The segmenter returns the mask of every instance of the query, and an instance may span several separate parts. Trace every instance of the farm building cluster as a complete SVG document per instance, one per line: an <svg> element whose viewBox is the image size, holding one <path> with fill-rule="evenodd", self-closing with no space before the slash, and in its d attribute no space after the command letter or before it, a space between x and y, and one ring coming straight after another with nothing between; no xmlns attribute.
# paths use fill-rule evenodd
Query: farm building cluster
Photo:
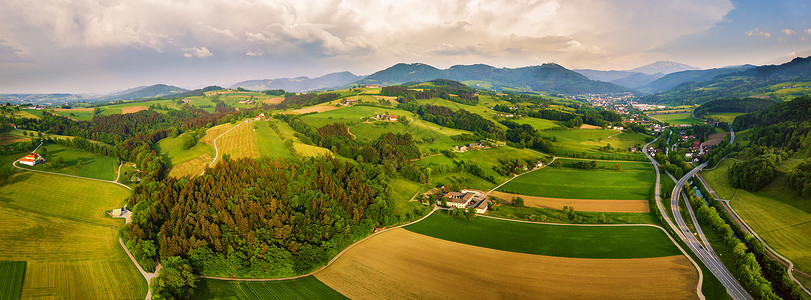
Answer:
<svg viewBox="0 0 811 300"><path fill-rule="evenodd" d="M474 208L476 213L483 214L487 211L489 203L486 199L486 193L482 191L468 189L464 189L458 192L446 192L440 197L440 201L444 198L447 205L448 206L453 208L464 209Z"/></svg>
<svg viewBox="0 0 811 300"><path fill-rule="evenodd" d="M466 152L472 150L477 150L490 148L489 147L480 142L477 143L472 143L468 145L462 145L453 147L452 151L461 153Z"/></svg>
<svg viewBox="0 0 811 300"><path fill-rule="evenodd" d="M395 115L377 114L375 114L374 117L375 120L382 121L397 122L399 119L399 117Z"/></svg>
<svg viewBox="0 0 811 300"><path fill-rule="evenodd" d="M20 163L25 165L34 166L39 163L44 163L45 161L44 157L41 155L37 153L31 153L26 156L20 159L19 160Z"/></svg>

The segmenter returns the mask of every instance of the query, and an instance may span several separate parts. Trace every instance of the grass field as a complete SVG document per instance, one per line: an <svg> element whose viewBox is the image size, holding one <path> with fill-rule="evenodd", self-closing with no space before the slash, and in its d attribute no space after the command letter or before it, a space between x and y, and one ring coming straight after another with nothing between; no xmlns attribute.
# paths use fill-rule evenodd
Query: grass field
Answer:
<svg viewBox="0 0 811 300"><path fill-rule="evenodd" d="M565 122L559 121L555 121L544 119L528 117L525 117L514 120L516 123L523 124L528 124L532 126L538 130L544 130L546 129L565 126Z"/></svg>
<svg viewBox="0 0 811 300"><path fill-rule="evenodd" d="M401 222L414 220L425 215L431 210L430 206L423 205L419 197L414 198L418 201L409 201L417 192L421 190L421 185L413 181L402 179L391 179L391 188L395 203L394 208L395 216L396 214Z"/></svg>
<svg viewBox="0 0 811 300"><path fill-rule="evenodd" d="M13 116L23 118L39 119L42 115L41 111L33 110L21 110L19 111L15 111L13 112Z"/></svg>
<svg viewBox="0 0 811 300"><path fill-rule="evenodd" d="M635 259L591 259L556 257L511 252L478 247L442 240L400 229L395 229L358 244L315 277L337 291L352 299L522 299L549 298L572 299L648 299L666 297L677 299L696 298L697 272L683 255Z"/></svg>
<svg viewBox="0 0 811 300"><path fill-rule="evenodd" d="M493 166L501 166L499 159L506 160L518 159L522 163L526 163L525 159L529 159L532 164L528 167L533 167L534 165L543 155L528 149L518 149L506 146L502 146L495 148L469 151L462 153L457 153L457 160L471 163L477 165L483 169L487 175L493 176L496 180L496 182L500 183L508 179L511 176L504 176L499 174L493 170Z"/></svg>
<svg viewBox="0 0 811 300"><path fill-rule="evenodd" d="M25 271L26 261L0 261L0 300L16 300L20 298Z"/></svg>
<svg viewBox="0 0 811 300"><path fill-rule="evenodd" d="M203 155L208 155L209 158L213 156L215 152L213 146L203 143L198 142L195 146L187 150L183 150L183 140L186 133L173 137L161 139L157 144L157 149L161 155L168 159L168 160L173 167Z"/></svg>
<svg viewBox="0 0 811 300"><path fill-rule="evenodd" d="M271 121L277 124L280 123L275 120L264 122L254 122L253 125L256 145L259 151L261 156L267 157L284 158L293 158L293 156L285 145L283 140L269 125Z"/></svg>
<svg viewBox="0 0 811 300"><path fill-rule="evenodd" d="M735 162L730 160L723 160L716 169L702 173L704 177L722 198L731 200L730 204L763 239L773 248L794 262L797 268L807 273L811 272L811 202L798 196L798 192L789 186L785 175L781 174L771 183L758 192L751 192L732 188L727 178L728 169ZM788 161L777 167L784 171L799 161Z"/></svg>
<svg viewBox="0 0 811 300"><path fill-rule="evenodd" d="M731 124L737 116L743 115L745 113L711 113L708 115L719 121L725 122Z"/></svg>
<svg viewBox="0 0 811 300"><path fill-rule="evenodd" d="M562 154L573 152L578 154L583 152L592 153L620 158L628 156L643 156L639 153L633 153L623 152L632 147L638 147L645 144L645 135L633 132L623 131L621 134L619 130L608 129L569 129L565 130L553 130L542 132L542 136L553 137L557 139L555 146L556 150ZM616 152L604 152L599 149L605 147L610 144Z"/></svg>
<svg viewBox="0 0 811 300"><path fill-rule="evenodd" d="M496 186L496 184L465 172L454 172L452 173L448 173L436 175L432 178L432 186L455 186L459 189L470 188L480 190L489 190Z"/></svg>
<svg viewBox="0 0 811 300"><path fill-rule="evenodd" d="M643 163L598 161L598 166L605 166L607 170L582 170L569 167L574 160L559 159L564 166L557 168L549 166L516 178L498 189L504 192L542 197L573 199L602 199L625 200L648 200L654 185L653 179L655 175L649 164ZM617 164L622 167L622 171L608 169Z"/></svg>
<svg viewBox="0 0 811 300"><path fill-rule="evenodd" d="M8 183L0 188L0 206L10 207L83 222L88 222L111 226L119 226L123 224L123 219L113 219L105 215L105 211L121 207L129 194L129 190L114 184L49 174L29 172L19 172L10 176Z"/></svg>
<svg viewBox="0 0 811 300"><path fill-rule="evenodd" d="M406 230L442 239L477 246L500 250L531 254L578 258L638 258L672 256L682 254L660 229L646 226L632 227L582 226L530 224L484 218L477 218L471 221L451 217L439 211L419 223L406 226Z"/></svg>
<svg viewBox="0 0 811 300"><path fill-rule="evenodd" d="M64 167L55 168L49 163L35 165L33 167L20 164L18 166L25 168L80 176L105 180L115 180L118 166L118 159L112 157L99 155L74 148L55 144L42 145L47 149L46 161L52 160L57 156L61 157L64 162ZM39 153L43 153L40 149Z"/></svg>
<svg viewBox="0 0 811 300"><path fill-rule="evenodd" d="M668 123L672 125L686 125L699 124L703 123L702 121L695 119L691 117L691 113L680 113L676 114L651 115L648 116L655 119L660 121Z"/></svg>
<svg viewBox="0 0 811 300"><path fill-rule="evenodd" d="M302 278L290 280L278 281L254 282L224 281L220 280L202 279L197 283L197 288L190 299L237 299L242 300L255 299L259 300L264 299L348 299L342 295L312 276L307 276Z"/></svg>

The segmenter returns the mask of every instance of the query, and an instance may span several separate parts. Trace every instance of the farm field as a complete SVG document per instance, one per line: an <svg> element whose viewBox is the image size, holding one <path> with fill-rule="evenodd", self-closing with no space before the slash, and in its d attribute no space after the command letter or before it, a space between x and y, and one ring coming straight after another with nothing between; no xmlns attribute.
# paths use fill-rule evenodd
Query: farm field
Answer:
<svg viewBox="0 0 811 300"><path fill-rule="evenodd" d="M188 150L183 150L183 141L186 134L189 133L185 133L174 137L168 137L160 140L157 144L158 153L168 159L172 166L178 165L203 155L207 155L210 157L214 155L214 147L200 142Z"/></svg>
<svg viewBox="0 0 811 300"><path fill-rule="evenodd" d="M692 118L691 113L678 113L676 114L650 115L648 116L660 121L668 123L672 125L685 125L700 124L704 122Z"/></svg>
<svg viewBox="0 0 811 300"><path fill-rule="evenodd" d="M29 142L30 140L29 138L25 138L21 136L7 134L3 134L1 135L0 136L0 145L8 145L20 142Z"/></svg>
<svg viewBox="0 0 811 300"><path fill-rule="evenodd" d="M389 108L383 108L370 106L356 105L349 107L341 107L328 111L304 116L301 118L311 126L317 128L330 124L337 123L358 123L362 122L362 118L372 117L376 114L382 114L386 113L396 115L405 115L409 117L413 117L413 114L407 111L399 110L393 107Z"/></svg>
<svg viewBox="0 0 811 300"><path fill-rule="evenodd" d="M11 114L16 117L26 118L37 119L41 118L42 114L42 110L18 110L20 111L15 111Z"/></svg>
<svg viewBox="0 0 811 300"><path fill-rule="evenodd" d="M20 164L16 164L23 168L53 172L105 180L115 180L116 174L119 163L118 159L112 157L99 155L74 148L55 144L47 144L42 146L47 149L46 164L39 164L32 167ZM57 156L61 157L64 162L64 167L54 168L51 164L47 162L53 160ZM42 149L37 152L42 153Z"/></svg>
<svg viewBox="0 0 811 300"><path fill-rule="evenodd" d="M719 121L725 122L731 124L737 116L743 115L745 113L711 113L708 115Z"/></svg>
<svg viewBox="0 0 811 300"><path fill-rule="evenodd" d="M123 224L123 219L113 219L105 215L105 211L121 207L129 194L128 190L115 184L48 174L21 171L10 176L8 183L0 187L0 207L9 207L82 222L87 222L109 226L119 226Z"/></svg>
<svg viewBox="0 0 811 300"><path fill-rule="evenodd" d="M506 193L497 191L493 191L489 195L506 201L510 201L515 197L521 197L525 202L525 206L561 210L564 206L571 207L575 207L577 211L606 212L619 212L642 213L646 213L650 212L649 207L649 201L645 200L602 200L580 199L568 199L541 197L515 194Z"/></svg>
<svg viewBox="0 0 811 300"><path fill-rule="evenodd" d="M652 167L647 163L597 161L599 167L604 165L607 169L587 170L575 169L570 167L575 160L559 159L562 163L562 167L558 168L548 166L540 170L529 173L516 178L498 189L503 192L533 196L569 199L648 200L655 184L651 179L655 176ZM617 163L622 167L621 171L611 170ZM585 162L590 160L578 160Z"/></svg>
<svg viewBox="0 0 811 300"><path fill-rule="evenodd" d="M513 120L517 123L522 124L528 124L532 126L537 130L543 130L557 127L561 127L565 126L565 122L559 121L555 121L544 119L528 117L523 117Z"/></svg>
<svg viewBox="0 0 811 300"><path fill-rule="evenodd" d="M768 185L759 191L753 192L732 188L727 178L727 171L734 161L724 159L715 170L703 172L704 177L722 198L731 200L730 204L759 235L773 248L794 262L797 268L807 273L811 271L811 202L798 196L798 192L790 187L784 174L780 174ZM800 161L787 161L777 167L783 172Z"/></svg>
<svg viewBox="0 0 811 300"><path fill-rule="evenodd" d="M612 148L625 151L629 148L640 146L645 144L645 135L633 132L625 131L621 132L613 129L582 129L553 130L542 132L542 136L553 137L557 139L555 146L558 152L570 154L571 152L579 154L583 152L590 153L598 153L602 155L616 157L622 159L628 156L643 156L639 153L617 152L604 152L600 151L600 147L605 147L610 144Z"/></svg>
<svg viewBox="0 0 811 300"><path fill-rule="evenodd" d="M472 150L462 153L457 153L457 160L472 163L481 167L487 175L493 176L499 184L512 176L503 176L494 171L493 167L501 165L499 159L506 161L518 159L520 163L527 164L526 160L530 161L530 168L535 166L535 164L543 155L528 149L518 149L506 146L479 150Z"/></svg>
<svg viewBox="0 0 811 300"><path fill-rule="evenodd" d="M634 259L591 259L555 257L512 252L473 246L439 239L401 229L395 229L363 242L353 248L315 277L337 291L352 299L370 299L393 298L397 299L448 298L486 299L493 298L514 299L537 298L541 295L556 298L657 298L664 294L679 299L696 298L695 289L697 282L697 273L687 259L680 255Z"/></svg>
<svg viewBox="0 0 811 300"><path fill-rule="evenodd" d="M270 126L271 122L278 125L275 120L264 122L253 122L254 133L254 137L256 144L261 156L279 158L293 158L293 156L285 145L283 140Z"/></svg>
<svg viewBox="0 0 811 300"><path fill-rule="evenodd" d="M442 212L437 212L420 222L404 227L406 230L454 242L500 250L531 254L578 258L643 258L682 255L661 229L649 226L586 226L530 224L479 217L471 221L452 217Z"/></svg>
<svg viewBox="0 0 811 300"><path fill-rule="evenodd" d="M202 279L197 283L197 288L190 299L237 299L242 300L255 299L259 300L266 299L348 299L311 275L303 278L289 280L277 281L251 282L229 281Z"/></svg>
<svg viewBox="0 0 811 300"><path fill-rule="evenodd" d="M121 248L117 239L118 233L116 229L102 226L78 222L56 217L0 206L0 225L3 229L0 233L0 260L23 260L27 262L22 291L22 298L104 299L118 298L142 298L146 293L146 282Z"/></svg>
<svg viewBox="0 0 811 300"><path fill-rule="evenodd" d="M16 300L20 298L21 291L25 273L26 261L0 261L0 300Z"/></svg>
<svg viewBox="0 0 811 300"><path fill-rule="evenodd" d="M375 140L387 132L398 133L409 133L413 138L422 153L433 152L437 152L441 150L448 150L455 146L465 144L465 141L455 141L450 137L463 132L447 128L438 129L438 126L428 126L425 121L419 120L414 120L407 125L397 122L389 122L377 121L369 123L360 123L351 127L349 131L361 140Z"/></svg>
<svg viewBox="0 0 811 300"><path fill-rule="evenodd" d="M394 212L400 219L399 221L403 222L413 220L423 216L431 210L432 206L423 205L419 196L414 199L418 201L409 201L415 194L422 189L422 186L416 182L403 179L391 179L391 189L394 196Z"/></svg>

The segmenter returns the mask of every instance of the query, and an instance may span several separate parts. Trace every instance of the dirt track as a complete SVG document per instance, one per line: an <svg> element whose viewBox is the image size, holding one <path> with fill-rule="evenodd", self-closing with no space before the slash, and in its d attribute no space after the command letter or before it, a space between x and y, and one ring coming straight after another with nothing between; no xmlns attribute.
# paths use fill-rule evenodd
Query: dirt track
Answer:
<svg viewBox="0 0 811 300"><path fill-rule="evenodd" d="M633 259L583 259L556 257L509 252L451 242L422 235L402 229L395 229L358 245L321 272L314 275L321 281L351 299L412 298L524 299L528 298L585 299L639 299L664 298L681 299L696 298L697 273L690 263L683 255L655 258Z"/></svg>
<svg viewBox="0 0 811 300"><path fill-rule="evenodd" d="M647 200L601 200L579 199L571 199L553 198L532 196L515 194L494 191L489 194L505 201L511 201L513 197L519 196L525 200L525 206L552 209L561 209L565 206L572 206L578 211L607 212L622 212L645 213L649 212L649 204Z"/></svg>

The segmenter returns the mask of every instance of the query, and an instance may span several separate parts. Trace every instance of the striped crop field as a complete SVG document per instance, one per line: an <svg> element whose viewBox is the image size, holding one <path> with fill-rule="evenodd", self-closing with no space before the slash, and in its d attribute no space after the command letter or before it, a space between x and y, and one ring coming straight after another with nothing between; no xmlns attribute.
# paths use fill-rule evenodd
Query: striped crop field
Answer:
<svg viewBox="0 0 811 300"><path fill-rule="evenodd" d="M26 261L0 261L0 300L15 300L20 298L21 291L25 273Z"/></svg>
<svg viewBox="0 0 811 300"><path fill-rule="evenodd" d="M312 276L307 276L302 278L280 281L251 282L245 281L227 281L207 279L201 280L191 299L302 299L347 299L345 297L320 281Z"/></svg>

